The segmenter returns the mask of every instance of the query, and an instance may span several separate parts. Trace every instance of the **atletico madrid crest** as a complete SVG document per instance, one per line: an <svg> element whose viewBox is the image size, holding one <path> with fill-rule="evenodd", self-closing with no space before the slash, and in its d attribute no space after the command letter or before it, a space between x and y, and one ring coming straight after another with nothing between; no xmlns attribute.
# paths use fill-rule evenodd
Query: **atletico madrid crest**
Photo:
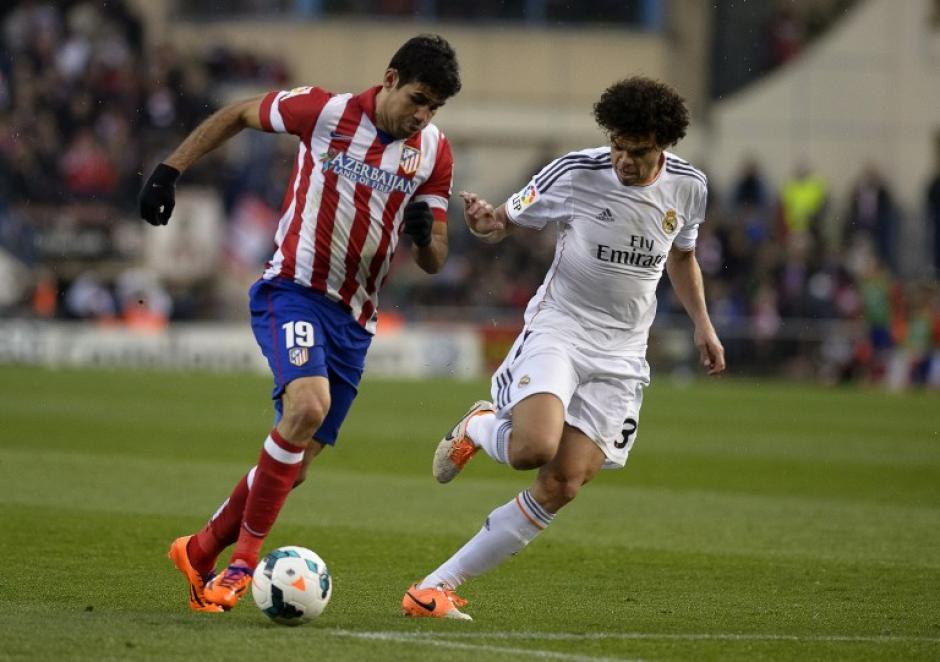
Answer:
<svg viewBox="0 0 940 662"><path fill-rule="evenodd" d="M309 357L308 348L304 347L294 347L289 350L288 356L290 363L298 367L302 366L308 361Z"/></svg>
<svg viewBox="0 0 940 662"><path fill-rule="evenodd" d="M412 175L417 171L421 161L421 151L412 147L404 146L402 152L400 162L400 167L403 172L408 175Z"/></svg>

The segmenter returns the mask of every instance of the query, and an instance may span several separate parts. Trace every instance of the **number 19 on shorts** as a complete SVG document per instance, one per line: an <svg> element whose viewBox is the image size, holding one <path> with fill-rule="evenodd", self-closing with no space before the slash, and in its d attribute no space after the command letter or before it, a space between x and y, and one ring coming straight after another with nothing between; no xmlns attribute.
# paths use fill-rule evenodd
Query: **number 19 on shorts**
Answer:
<svg viewBox="0 0 940 662"><path fill-rule="evenodd" d="M307 321L290 321L281 326L285 334L285 347L289 349L296 346L308 348L314 346L315 342L315 334L313 324Z"/></svg>
<svg viewBox="0 0 940 662"><path fill-rule="evenodd" d="M288 358L291 364L299 367L307 363L309 356L308 348L315 346L315 332L313 324L308 321L290 321L281 325L284 332L284 339L285 347L288 351Z"/></svg>

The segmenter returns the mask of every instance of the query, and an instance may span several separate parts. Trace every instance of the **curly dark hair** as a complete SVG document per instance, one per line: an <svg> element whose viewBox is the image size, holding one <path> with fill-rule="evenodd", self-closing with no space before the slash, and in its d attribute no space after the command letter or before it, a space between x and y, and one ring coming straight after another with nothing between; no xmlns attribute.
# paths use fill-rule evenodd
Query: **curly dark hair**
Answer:
<svg viewBox="0 0 940 662"><path fill-rule="evenodd" d="M434 34L420 34L410 39L397 50L387 67L396 69L399 75L398 88L414 81L425 85L436 96L446 99L458 93L462 89L455 50L442 36Z"/></svg>
<svg viewBox="0 0 940 662"><path fill-rule="evenodd" d="M652 134L660 147L669 147L685 136L689 121L689 113L683 98L670 86L647 77L635 76L618 82L607 88L594 106L594 115L598 124L612 136L645 137Z"/></svg>

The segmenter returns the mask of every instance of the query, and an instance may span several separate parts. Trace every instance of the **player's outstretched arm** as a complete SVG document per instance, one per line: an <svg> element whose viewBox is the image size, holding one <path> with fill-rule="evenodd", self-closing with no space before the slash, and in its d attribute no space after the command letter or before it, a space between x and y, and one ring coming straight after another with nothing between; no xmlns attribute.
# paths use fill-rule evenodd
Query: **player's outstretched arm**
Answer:
<svg viewBox="0 0 940 662"><path fill-rule="evenodd" d="M222 108L205 120L193 130L164 162L182 173L200 158L223 144L229 139L245 128L261 129L260 108L264 95L230 104Z"/></svg>
<svg viewBox="0 0 940 662"><path fill-rule="evenodd" d="M139 196L140 212L142 218L152 225L166 225L175 205L175 184L181 174L200 158L221 145L244 128L261 129L260 118L260 106L263 96L253 98L227 105L206 119L189 134L170 156L157 166L146 182Z"/></svg>
<svg viewBox="0 0 940 662"><path fill-rule="evenodd" d="M700 355L701 362L710 376L722 373L726 368L724 350L708 314L705 300L702 274L693 250L684 251L674 247L670 251L666 265L669 277L675 292L695 326L694 341Z"/></svg>
<svg viewBox="0 0 940 662"><path fill-rule="evenodd" d="M516 226L509 221L504 205L494 209L490 203L473 193L461 191L460 196L464 203L464 219L472 234L486 243L498 243L511 233Z"/></svg>

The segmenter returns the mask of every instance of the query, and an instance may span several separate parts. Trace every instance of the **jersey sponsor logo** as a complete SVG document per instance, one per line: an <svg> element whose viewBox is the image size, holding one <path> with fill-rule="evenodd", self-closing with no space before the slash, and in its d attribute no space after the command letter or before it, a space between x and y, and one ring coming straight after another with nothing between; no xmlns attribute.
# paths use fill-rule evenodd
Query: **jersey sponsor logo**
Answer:
<svg viewBox="0 0 940 662"><path fill-rule="evenodd" d="M519 380L518 385L521 387L527 386L530 382L531 380L529 376L527 375L523 375Z"/></svg>
<svg viewBox="0 0 940 662"><path fill-rule="evenodd" d="M300 87L296 87L292 89L286 94L283 96L282 100L290 98L296 96L308 93L313 89L312 86L302 86Z"/></svg>
<svg viewBox="0 0 940 662"><path fill-rule="evenodd" d="M404 146L402 152L400 162L400 167L403 172L408 175L412 175L417 171L421 161L421 154L420 150L408 146Z"/></svg>
<svg viewBox="0 0 940 662"><path fill-rule="evenodd" d="M288 356L290 363L298 367L303 366L309 359L309 350L305 347L293 347L288 351Z"/></svg>
<svg viewBox="0 0 940 662"><path fill-rule="evenodd" d="M596 219L606 222L612 222L614 219L613 215L610 209L605 207L602 211L595 216Z"/></svg>
<svg viewBox="0 0 940 662"><path fill-rule="evenodd" d="M677 213L675 209L669 209L664 216L662 222L663 230L668 234L672 234L676 229L678 225L677 217Z"/></svg>
<svg viewBox="0 0 940 662"><path fill-rule="evenodd" d="M418 188L418 183L409 178L401 176L352 158L342 151L331 151L321 155L320 159L324 173L331 171L357 184L367 185L376 191L386 194L399 191L412 196Z"/></svg>
<svg viewBox="0 0 940 662"><path fill-rule="evenodd" d="M624 265L638 267L650 268L657 267L665 261L667 255L663 254L655 255L641 252L633 248L627 249L620 249L599 243L594 254L596 259L607 263Z"/></svg>
<svg viewBox="0 0 940 662"><path fill-rule="evenodd" d="M511 198L510 203L514 211L517 213L521 212L539 199L539 193L535 183L530 183L521 192L514 194Z"/></svg>

